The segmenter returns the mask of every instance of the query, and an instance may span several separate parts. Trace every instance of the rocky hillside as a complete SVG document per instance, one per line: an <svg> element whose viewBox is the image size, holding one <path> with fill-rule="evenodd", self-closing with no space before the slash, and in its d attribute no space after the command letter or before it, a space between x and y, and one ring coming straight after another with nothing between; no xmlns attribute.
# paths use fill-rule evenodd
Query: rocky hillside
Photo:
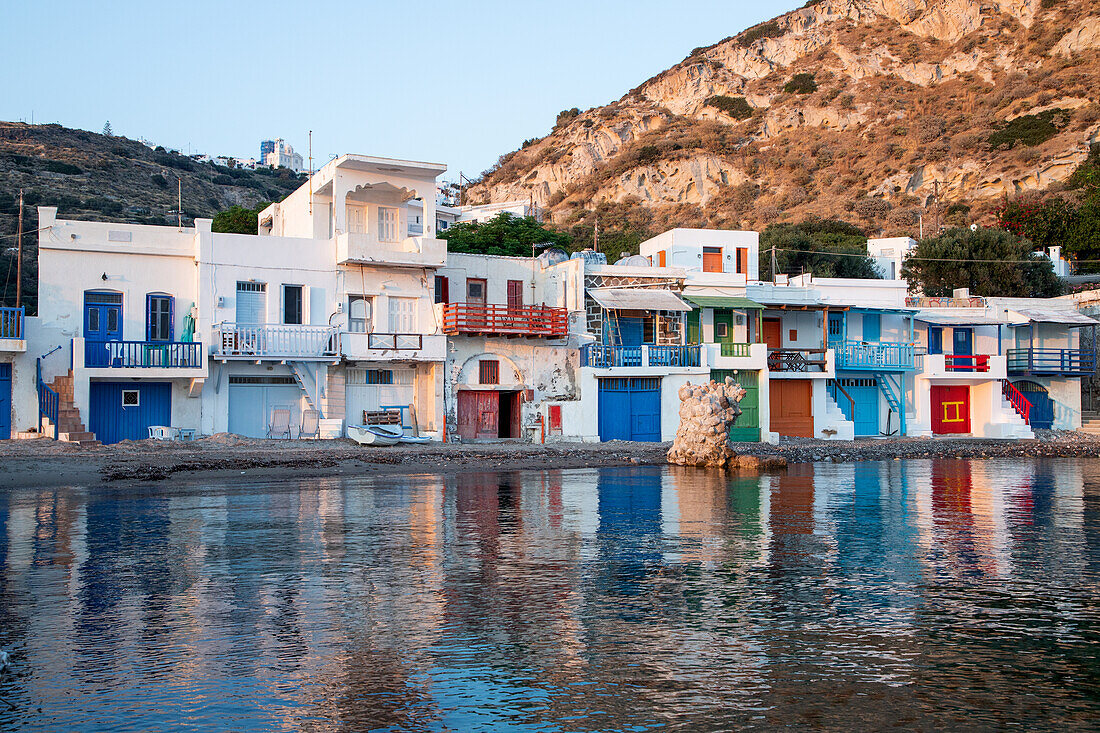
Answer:
<svg viewBox="0 0 1100 733"><path fill-rule="evenodd" d="M470 204L533 197L563 226L590 219L593 208L630 218L629 210L644 209L651 224L760 228L777 221L796 221L811 216L847 218L875 231L916 234L918 220L962 223L983 219L1004 196L1058 186L1088 154L1089 143L1100 139L1100 7L1092 0L812 0L804 7L693 52L683 61L602 108L563 111L550 134L508 154L466 191Z"/></svg>
<svg viewBox="0 0 1100 733"><path fill-rule="evenodd" d="M0 285L0 304L14 304L14 251L19 189L24 189L25 213L24 265L23 292L30 295L29 304L33 312L36 287L37 205L55 205L61 218L156 224L176 224L177 177L182 180L182 207L185 225L197 217L208 217L235 204L250 207L262 201L278 200L301 184L297 176L287 171L237 170L200 162L160 148L154 150L134 140L51 125L32 125L0 121L0 276L8 275Z"/></svg>

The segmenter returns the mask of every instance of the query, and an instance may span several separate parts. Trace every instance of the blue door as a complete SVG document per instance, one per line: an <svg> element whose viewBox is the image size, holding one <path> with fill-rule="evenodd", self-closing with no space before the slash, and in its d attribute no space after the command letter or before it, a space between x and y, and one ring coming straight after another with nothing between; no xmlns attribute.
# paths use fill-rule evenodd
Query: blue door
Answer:
<svg viewBox="0 0 1100 733"><path fill-rule="evenodd" d="M953 353L956 355L973 355L973 330L969 328L953 328Z"/></svg>
<svg viewBox="0 0 1100 733"><path fill-rule="evenodd" d="M1013 384L1031 404L1028 423L1032 428L1043 429L1052 429L1054 418L1054 403L1045 388L1037 383L1026 381L1022 381Z"/></svg>
<svg viewBox="0 0 1100 733"><path fill-rule="evenodd" d="M11 438L12 392L12 364L0 364L0 440L6 440Z"/></svg>
<svg viewBox="0 0 1100 733"><path fill-rule="evenodd" d="M643 321L639 318L611 318L608 323L608 345L619 346L639 346L643 344Z"/></svg>
<svg viewBox="0 0 1100 733"><path fill-rule="evenodd" d="M112 352L104 345L108 342L122 340L122 297L120 293L91 291L85 293L83 328L83 335L86 341L85 363L90 366L111 366Z"/></svg>
<svg viewBox="0 0 1100 733"><path fill-rule="evenodd" d="M845 339L845 316L844 312L829 312L828 329L828 340L830 344L839 343Z"/></svg>
<svg viewBox="0 0 1100 733"><path fill-rule="evenodd" d="M841 378L836 381L843 390L834 390L834 399L848 420L853 422L855 436L879 436L879 386L876 378Z"/></svg>
<svg viewBox="0 0 1100 733"><path fill-rule="evenodd" d="M943 354L942 337L943 330L942 327L929 327L928 332L928 353L933 354Z"/></svg>
<svg viewBox="0 0 1100 733"><path fill-rule="evenodd" d="M862 317L862 329L863 333L862 340L868 342L876 342L880 341L881 333L881 322L879 314L864 314Z"/></svg>
<svg viewBox="0 0 1100 733"><path fill-rule="evenodd" d="M121 383L91 382L90 387L90 408L88 429L104 444L112 444L124 440L138 440L148 438L148 427L158 425L171 426L171 385L167 383Z"/></svg>
<svg viewBox="0 0 1100 733"><path fill-rule="evenodd" d="M598 428L601 441L622 440L649 442L661 442L660 418L660 378L605 378L599 380L598 401Z"/></svg>

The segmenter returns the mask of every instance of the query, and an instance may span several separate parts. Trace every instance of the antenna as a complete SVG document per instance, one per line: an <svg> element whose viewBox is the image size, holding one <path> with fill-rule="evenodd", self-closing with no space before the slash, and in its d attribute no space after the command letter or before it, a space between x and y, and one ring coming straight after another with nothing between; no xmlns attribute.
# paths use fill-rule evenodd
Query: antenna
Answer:
<svg viewBox="0 0 1100 733"><path fill-rule="evenodd" d="M308 135L309 176L308 182L309 184L309 213L312 217L313 211L313 200L312 177L313 173L312 152L312 130L309 130Z"/></svg>
<svg viewBox="0 0 1100 733"><path fill-rule="evenodd" d="M598 214L595 221L594 234L594 251L597 252L599 251L599 227Z"/></svg>

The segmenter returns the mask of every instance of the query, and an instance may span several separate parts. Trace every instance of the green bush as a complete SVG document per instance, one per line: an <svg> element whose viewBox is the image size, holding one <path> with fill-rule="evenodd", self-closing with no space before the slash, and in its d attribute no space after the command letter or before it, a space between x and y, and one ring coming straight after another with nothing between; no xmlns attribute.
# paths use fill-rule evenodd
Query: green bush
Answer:
<svg viewBox="0 0 1100 733"><path fill-rule="evenodd" d="M705 105L713 107L736 119L742 120L751 117L754 111L753 108L744 97L733 97L722 95L714 95L705 100Z"/></svg>
<svg viewBox="0 0 1100 733"><path fill-rule="evenodd" d="M174 168L187 171L192 171L194 167L192 160L188 158L174 154L165 152L155 154L154 157L155 162L166 167Z"/></svg>
<svg viewBox="0 0 1100 733"><path fill-rule="evenodd" d="M558 113L555 123L555 128L563 126L579 116L580 110L576 107L570 109L564 110Z"/></svg>
<svg viewBox="0 0 1100 733"><path fill-rule="evenodd" d="M49 160L45 160L43 164L44 169L51 172L62 174L75 175L83 173L81 169L74 165L60 161Z"/></svg>
<svg viewBox="0 0 1100 733"><path fill-rule="evenodd" d="M813 73L797 73L786 84L783 89L784 92L788 93L807 94L812 93L818 89Z"/></svg>
<svg viewBox="0 0 1100 733"><path fill-rule="evenodd" d="M213 177L212 182L217 185L235 185L236 183L235 179L232 176L220 174Z"/></svg>
<svg viewBox="0 0 1100 733"><path fill-rule="evenodd" d="M151 181L157 186L162 188L166 188L168 184L166 178L158 173L151 176Z"/></svg>
<svg viewBox="0 0 1100 733"><path fill-rule="evenodd" d="M1037 114L1018 117L1006 123L999 129L990 134L987 139L992 148L998 148L1004 146L1010 149L1019 144L1030 146L1038 145L1055 136L1068 119L1068 111L1061 109L1053 109Z"/></svg>
<svg viewBox="0 0 1100 733"><path fill-rule="evenodd" d="M781 36L785 33L776 20L771 20L742 32L739 42L742 47L747 47L758 40Z"/></svg>

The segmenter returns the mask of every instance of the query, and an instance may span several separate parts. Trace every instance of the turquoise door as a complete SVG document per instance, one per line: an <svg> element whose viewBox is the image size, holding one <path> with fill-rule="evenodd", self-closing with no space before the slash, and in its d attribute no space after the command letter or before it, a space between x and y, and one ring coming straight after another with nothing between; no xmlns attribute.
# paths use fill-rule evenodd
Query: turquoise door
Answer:
<svg viewBox="0 0 1100 733"><path fill-rule="evenodd" d="M863 333L862 340L868 342L878 342L881 338L881 322L879 314L864 314L862 318L862 327Z"/></svg>
<svg viewBox="0 0 1100 733"><path fill-rule="evenodd" d="M834 400L841 409L847 419L853 422L855 435L865 437L879 435L879 390L877 378L841 378L837 381L843 391L834 388ZM846 397L845 392L851 399Z"/></svg>
<svg viewBox="0 0 1100 733"><path fill-rule="evenodd" d="M0 364L0 440L6 440L11 438L12 392L12 364Z"/></svg>

